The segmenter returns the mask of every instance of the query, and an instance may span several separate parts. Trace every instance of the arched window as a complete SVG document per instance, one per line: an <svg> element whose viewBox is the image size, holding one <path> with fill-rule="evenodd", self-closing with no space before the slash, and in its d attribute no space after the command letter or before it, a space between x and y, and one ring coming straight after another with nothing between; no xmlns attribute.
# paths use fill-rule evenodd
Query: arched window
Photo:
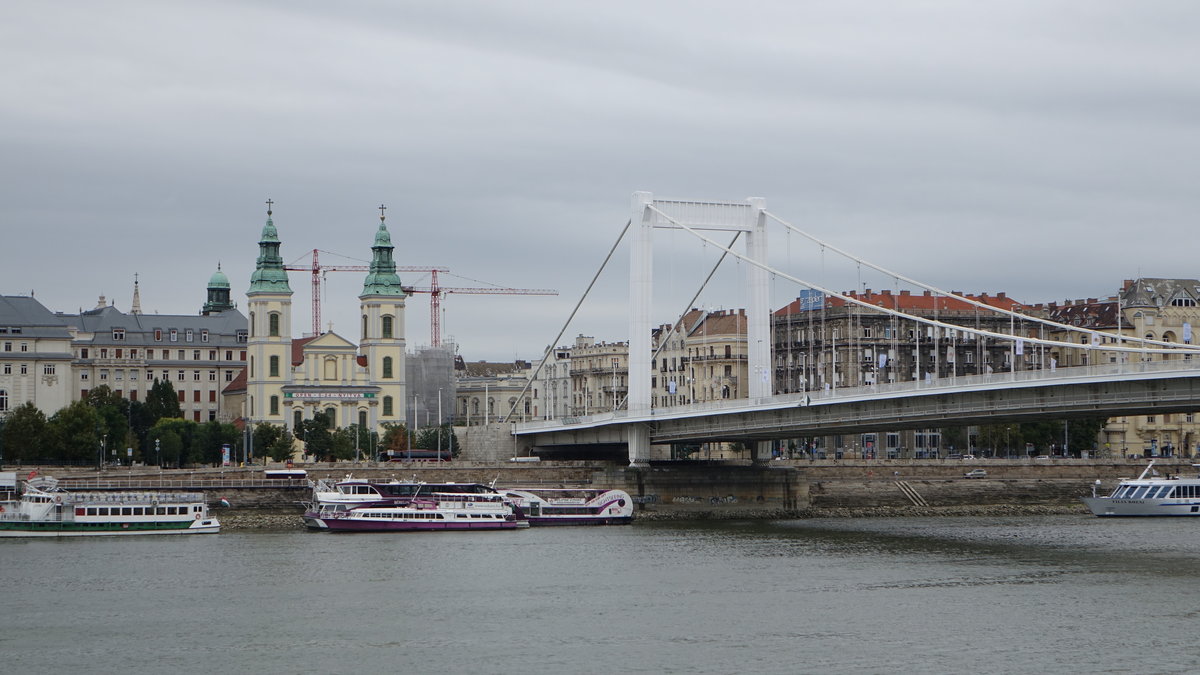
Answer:
<svg viewBox="0 0 1200 675"><path fill-rule="evenodd" d="M381 328L382 338L394 338L393 329L393 316L382 316Z"/></svg>
<svg viewBox="0 0 1200 675"><path fill-rule="evenodd" d="M362 315L361 335L363 339L367 338L367 328L368 322L367 324L368 319L366 315Z"/></svg>
<svg viewBox="0 0 1200 675"><path fill-rule="evenodd" d="M299 430L302 424L303 420L303 415L302 410L298 409L293 411L293 430Z"/></svg>
<svg viewBox="0 0 1200 675"><path fill-rule="evenodd" d="M269 416L279 416L279 397L274 395L270 396L270 403Z"/></svg>
<svg viewBox="0 0 1200 675"><path fill-rule="evenodd" d="M280 314L276 312L271 312L269 315L268 335L272 337L278 337L280 334Z"/></svg>
<svg viewBox="0 0 1200 675"><path fill-rule="evenodd" d="M249 356L249 371L248 375L251 379L255 377L255 360L254 356Z"/></svg>
<svg viewBox="0 0 1200 675"><path fill-rule="evenodd" d="M280 374L279 369L279 356L273 355L269 357L269 377L279 377Z"/></svg>
<svg viewBox="0 0 1200 675"><path fill-rule="evenodd" d="M367 410L358 410L358 424L360 427L365 428L367 423Z"/></svg>
<svg viewBox="0 0 1200 675"><path fill-rule="evenodd" d="M249 317L249 332L250 336L254 336L256 334L255 327L255 312L250 312Z"/></svg>
<svg viewBox="0 0 1200 675"><path fill-rule="evenodd" d="M337 412L336 408L332 407L328 407L325 411L326 417L327 415L329 421L329 425L331 429L336 429L338 425L337 424Z"/></svg>
<svg viewBox="0 0 1200 675"><path fill-rule="evenodd" d="M387 379L393 379L393 361L391 356L385 356L382 361L382 378Z"/></svg>
<svg viewBox="0 0 1200 675"><path fill-rule="evenodd" d="M390 417L394 415L393 397L389 396L383 396L383 416Z"/></svg>

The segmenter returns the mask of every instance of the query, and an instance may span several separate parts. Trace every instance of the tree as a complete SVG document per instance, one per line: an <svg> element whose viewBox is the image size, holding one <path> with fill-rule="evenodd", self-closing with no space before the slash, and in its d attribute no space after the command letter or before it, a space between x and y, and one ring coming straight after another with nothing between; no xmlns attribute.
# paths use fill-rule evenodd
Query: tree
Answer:
<svg viewBox="0 0 1200 675"><path fill-rule="evenodd" d="M191 456L193 441L198 426L194 421L178 418L164 418L157 421L148 434L151 442L158 440L161 453L161 460L164 465L173 465L180 467L200 460Z"/></svg>
<svg viewBox="0 0 1200 675"><path fill-rule="evenodd" d="M0 433L0 439L2 439L3 457L10 463L19 462L24 459L35 460L44 456L43 446L48 422L44 414L35 404L28 402L16 408L9 414Z"/></svg>
<svg viewBox="0 0 1200 675"><path fill-rule="evenodd" d="M237 439L238 433L232 424L221 423L216 421L210 421L202 425L198 425L197 431L193 438L192 456L197 457L197 461L208 464L217 465L223 462L223 446L227 444L233 446ZM238 459L231 456L231 461L236 464Z"/></svg>
<svg viewBox="0 0 1200 675"><path fill-rule="evenodd" d="M266 447L266 455L275 461L281 462L290 461L294 455L294 437L290 431L282 430L280 434L269 444Z"/></svg>
<svg viewBox="0 0 1200 675"><path fill-rule="evenodd" d="M395 455L401 454L408 450L409 444L408 432L406 424L402 423L384 423L383 427L385 431L379 446L380 452Z"/></svg>
<svg viewBox="0 0 1200 675"><path fill-rule="evenodd" d="M77 463L94 459L99 461L103 434L102 420L97 410L85 401L76 401L56 413L51 417L47 426L47 443L45 447L47 457L61 461Z"/></svg>
<svg viewBox="0 0 1200 675"><path fill-rule="evenodd" d="M297 432L305 443L305 454L311 454L319 461L329 456L332 448L332 436L330 430L330 419L324 412L319 412L309 419L303 421Z"/></svg>
<svg viewBox="0 0 1200 675"><path fill-rule="evenodd" d="M170 381L156 379L146 397L146 409L154 423L165 418L182 418L182 412L177 395Z"/></svg>

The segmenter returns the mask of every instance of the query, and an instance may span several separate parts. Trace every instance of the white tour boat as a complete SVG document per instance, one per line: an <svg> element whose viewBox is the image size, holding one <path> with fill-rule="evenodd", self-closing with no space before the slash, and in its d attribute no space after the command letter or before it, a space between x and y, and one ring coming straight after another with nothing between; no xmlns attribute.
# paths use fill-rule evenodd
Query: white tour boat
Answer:
<svg viewBox="0 0 1200 675"><path fill-rule="evenodd" d="M1112 493L1106 496L1097 496L1093 486L1093 496L1081 498L1095 516L1200 516L1200 476L1184 477L1176 475L1160 476L1154 469L1152 460L1136 479L1122 479ZM1200 468L1200 463L1192 466Z"/></svg>
<svg viewBox="0 0 1200 675"><path fill-rule="evenodd" d="M216 519L209 517L204 495L196 493L124 492L72 492L59 488L55 479L48 477L39 477L26 481L20 500L0 501L0 537L48 537L218 533L220 525Z"/></svg>
<svg viewBox="0 0 1200 675"><path fill-rule="evenodd" d="M518 518L513 506L499 494L478 492L431 492L427 494L415 494L405 499L388 503L376 502L355 505L343 503L312 503L303 516L307 528L314 530L357 532L398 532L460 530L504 530L528 527L528 523Z"/></svg>
<svg viewBox="0 0 1200 675"><path fill-rule="evenodd" d="M504 488L499 492L518 507L532 526L559 525L606 525L631 523L633 518L633 501L625 491L614 489L588 488Z"/></svg>

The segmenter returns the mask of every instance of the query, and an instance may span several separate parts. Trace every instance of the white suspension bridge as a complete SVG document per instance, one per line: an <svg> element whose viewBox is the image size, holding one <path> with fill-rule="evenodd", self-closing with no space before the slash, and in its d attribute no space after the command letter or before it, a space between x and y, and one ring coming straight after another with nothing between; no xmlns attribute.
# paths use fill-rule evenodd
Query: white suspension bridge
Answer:
<svg viewBox="0 0 1200 675"><path fill-rule="evenodd" d="M539 446L627 444L631 465L647 464L652 443L739 441L751 444L756 461L768 458L771 440L811 435L928 427L952 421L956 425L1051 418L1190 412L1200 409L1200 358L1192 358L1200 349L1191 343L1190 326L1183 326L1183 342L1116 335L1015 311L927 284L853 255L798 228L767 210L762 197L738 202L660 199L645 191L633 194L631 218L621 236L630 235L628 396L610 413L513 424L513 433ZM931 377L861 386L829 387L775 395L770 377L772 348L770 289L771 280L788 282L871 312L931 327L935 334L967 334L1008 344L1014 357L1009 371L967 376ZM745 264L747 373L764 373L764 377L749 377L747 398L661 407L652 406L651 382L655 352L652 345L653 235L657 229L678 230ZM770 222L888 278L1016 322L1039 324L1066 339L1000 332L917 315L841 293L773 266L768 260ZM1119 355L1117 362L1070 367L1017 370L1015 358L1028 346ZM714 240L708 232L735 232L729 245ZM744 252L731 248L739 237L744 239ZM919 348L915 373L922 373Z"/></svg>

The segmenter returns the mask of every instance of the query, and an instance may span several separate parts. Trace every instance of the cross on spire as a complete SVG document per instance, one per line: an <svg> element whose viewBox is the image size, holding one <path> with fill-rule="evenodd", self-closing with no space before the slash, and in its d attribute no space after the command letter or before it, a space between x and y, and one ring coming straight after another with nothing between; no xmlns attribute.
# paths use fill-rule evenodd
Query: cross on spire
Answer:
<svg viewBox="0 0 1200 675"><path fill-rule="evenodd" d="M272 206L274 202L270 198L264 203L266 203L268 207L267 211L267 215L270 216L272 215Z"/></svg>
<svg viewBox="0 0 1200 675"><path fill-rule="evenodd" d="M379 208L380 212L380 216L381 224L385 219L385 215L384 211L385 211L387 207L385 205L381 204Z"/></svg>

